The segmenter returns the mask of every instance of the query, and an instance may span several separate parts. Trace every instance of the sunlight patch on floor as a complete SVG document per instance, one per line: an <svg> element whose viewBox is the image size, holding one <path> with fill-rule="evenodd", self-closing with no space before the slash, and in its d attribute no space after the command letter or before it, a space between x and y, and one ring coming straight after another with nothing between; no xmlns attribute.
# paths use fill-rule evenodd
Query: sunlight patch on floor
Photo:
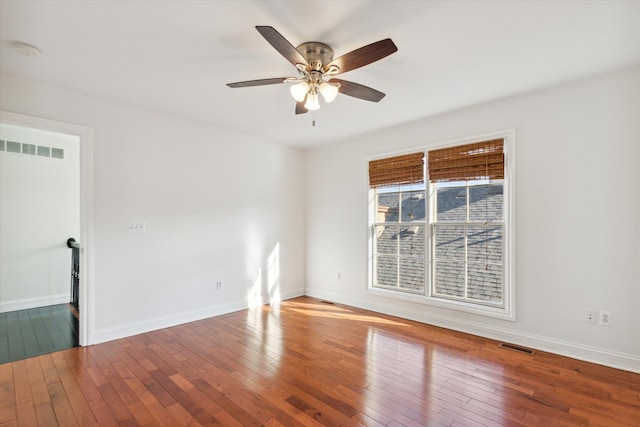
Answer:
<svg viewBox="0 0 640 427"><path fill-rule="evenodd" d="M316 316L325 318L342 319L379 324L403 326L411 326L408 324L379 317L356 314L348 310L342 309L335 309L335 307L329 306L327 310L325 307L311 304L305 304L312 306L308 308L300 308L292 307L288 305L287 309L299 313L311 316Z"/></svg>

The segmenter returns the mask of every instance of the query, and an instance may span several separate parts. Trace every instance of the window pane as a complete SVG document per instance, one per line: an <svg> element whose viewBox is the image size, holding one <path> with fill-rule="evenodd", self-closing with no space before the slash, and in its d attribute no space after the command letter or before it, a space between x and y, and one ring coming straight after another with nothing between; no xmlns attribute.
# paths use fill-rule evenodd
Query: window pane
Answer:
<svg viewBox="0 0 640 427"><path fill-rule="evenodd" d="M34 155L36 154L36 145L32 144L23 143L22 146L22 152L23 154Z"/></svg>
<svg viewBox="0 0 640 427"><path fill-rule="evenodd" d="M502 267L489 264L469 264L468 271L468 298L489 302L501 303L503 291L502 284Z"/></svg>
<svg viewBox="0 0 640 427"><path fill-rule="evenodd" d="M46 157L50 157L50 151L51 151L50 147L42 146L38 146L37 149L37 155L40 156Z"/></svg>
<svg viewBox="0 0 640 427"><path fill-rule="evenodd" d="M414 224L407 227L402 227L398 236L399 242L400 255L406 255L424 258L425 242L424 238L425 236L425 226L421 224L421 225Z"/></svg>
<svg viewBox="0 0 640 427"><path fill-rule="evenodd" d="M52 158L60 159L64 159L64 149L56 148L52 148L51 155Z"/></svg>
<svg viewBox="0 0 640 427"><path fill-rule="evenodd" d="M407 192L401 193L402 206L401 207L402 215L401 222L424 221L426 217L425 198L425 191L414 191L412 192Z"/></svg>
<svg viewBox="0 0 640 427"><path fill-rule="evenodd" d="M400 235L400 226L376 226L376 237L377 235L375 253L378 254L388 254L397 255L398 251L398 239Z"/></svg>
<svg viewBox="0 0 640 427"><path fill-rule="evenodd" d="M383 256L378 256L376 260L377 261L376 266L376 285L381 286L390 286L397 287L397 257Z"/></svg>
<svg viewBox="0 0 640 427"><path fill-rule="evenodd" d="M444 259L442 258L464 261L464 225L454 226L455 225L448 226L438 224L434 226L435 252L435 258L438 259Z"/></svg>
<svg viewBox="0 0 640 427"><path fill-rule="evenodd" d="M502 221L503 215L503 184L489 185L474 186L469 188L469 221Z"/></svg>
<svg viewBox="0 0 640 427"><path fill-rule="evenodd" d="M446 187L437 189L437 221L466 221L466 187Z"/></svg>
<svg viewBox="0 0 640 427"><path fill-rule="evenodd" d="M497 264L502 264L502 226L469 225L467 228L467 242L468 246L467 259L469 262L473 262Z"/></svg>
<svg viewBox="0 0 640 427"><path fill-rule="evenodd" d="M10 141L6 141L7 146L6 147L7 152L18 153L22 152L21 151L21 144L17 142Z"/></svg>
<svg viewBox="0 0 640 427"><path fill-rule="evenodd" d="M377 193L377 205L378 209L376 222L398 222L399 216L399 193L394 192L392 193Z"/></svg>
<svg viewBox="0 0 640 427"><path fill-rule="evenodd" d="M459 297L464 297L464 282L465 276L464 272L465 264L460 262L434 261L434 293Z"/></svg>
<svg viewBox="0 0 640 427"><path fill-rule="evenodd" d="M399 259L400 265L400 274L399 287L402 289L414 291L424 291L425 277L424 257L404 257Z"/></svg>

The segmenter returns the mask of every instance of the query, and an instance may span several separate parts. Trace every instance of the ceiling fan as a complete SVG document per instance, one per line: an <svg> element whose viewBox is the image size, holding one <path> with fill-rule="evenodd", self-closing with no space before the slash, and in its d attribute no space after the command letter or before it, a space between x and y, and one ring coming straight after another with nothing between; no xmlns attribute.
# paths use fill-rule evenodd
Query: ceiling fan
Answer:
<svg viewBox="0 0 640 427"><path fill-rule="evenodd" d="M290 90L293 97L296 101L295 113L300 114L319 109L319 93L328 104L335 99L338 93L373 102L379 102L386 94L360 84L334 78L334 76L362 67L379 60L397 51L396 45L388 38L365 46L333 59L333 50L329 45L319 42L306 42L295 47L271 26L255 26L259 33L286 59L295 66L298 71L299 77L284 77L245 81L226 84L232 88L248 87L284 83L292 83Z"/></svg>

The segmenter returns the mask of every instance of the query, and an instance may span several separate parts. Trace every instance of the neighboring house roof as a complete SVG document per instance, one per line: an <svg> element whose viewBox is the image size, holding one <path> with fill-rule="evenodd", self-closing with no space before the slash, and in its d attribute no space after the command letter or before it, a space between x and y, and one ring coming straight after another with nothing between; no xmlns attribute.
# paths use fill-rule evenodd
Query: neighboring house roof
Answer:
<svg viewBox="0 0 640 427"><path fill-rule="evenodd" d="M425 234L426 202L417 195L424 195L423 191L399 193L380 193L378 199L379 211L385 218L379 216L378 221L385 221L386 225L378 228L376 267L378 284L395 287L398 282L400 288L410 291L423 291L425 284ZM482 301L497 302L502 301L502 226L485 224L485 221L501 221L503 201L502 185L475 186L469 189L469 219L478 223L466 225L468 248L468 284L467 297ZM457 187L438 189L437 202L437 223L435 233L435 264L436 270L435 291L442 294L460 297L464 297L464 272L461 267L464 260L464 226L452 223L466 220L466 190ZM397 256L398 244L400 253L399 261ZM398 262L401 262L398 280ZM402 221L398 222L399 214Z"/></svg>

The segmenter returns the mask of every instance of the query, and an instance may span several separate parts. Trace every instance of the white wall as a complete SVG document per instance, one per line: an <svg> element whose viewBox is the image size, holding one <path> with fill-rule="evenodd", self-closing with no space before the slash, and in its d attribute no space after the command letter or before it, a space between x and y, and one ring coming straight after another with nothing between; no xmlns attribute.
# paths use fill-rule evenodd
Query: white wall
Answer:
<svg viewBox="0 0 640 427"><path fill-rule="evenodd" d="M0 124L0 139L64 149L64 159L12 153L5 151L0 152L0 312L10 311L70 302L70 285L71 251L65 244L69 237L79 238L79 142L77 137L56 133Z"/></svg>
<svg viewBox="0 0 640 427"><path fill-rule="evenodd" d="M308 152L307 255L307 294L525 345L640 372L640 167L640 68L515 97L443 115ZM367 292L367 157L410 148L423 148L441 142L507 129L516 129L516 219L517 319L515 323L431 306L376 296ZM609 327L584 323L584 309L605 309L611 312L613 323ZM342 272L342 281L337 280L337 272Z"/></svg>
<svg viewBox="0 0 640 427"><path fill-rule="evenodd" d="M306 259L306 294L545 349L640 372L640 244L640 191L640 169L635 165L640 157L640 69L516 97L448 114L305 153L295 149L13 77L0 75L0 109L94 128L94 182L95 342L101 341L245 307L256 283L267 293L270 254L279 247L279 286L283 298L304 293ZM382 298L366 293L367 237L366 157L509 128L517 130L517 322L513 323L435 307ZM612 312L613 326L607 327L583 323L584 308L606 309ZM129 220L146 220L147 233L130 234L127 230ZM223 280L222 290L216 290L215 280Z"/></svg>
<svg viewBox="0 0 640 427"><path fill-rule="evenodd" d="M94 309L95 343L247 307L250 296L254 303L265 301L278 290L282 299L304 293L304 155L302 151L157 113L141 110L38 83L3 75L0 80L0 109L93 128L94 154ZM279 248L277 283L269 290L270 255ZM128 233L129 220L146 221L146 233ZM219 291L215 285L219 279L223 284Z"/></svg>

